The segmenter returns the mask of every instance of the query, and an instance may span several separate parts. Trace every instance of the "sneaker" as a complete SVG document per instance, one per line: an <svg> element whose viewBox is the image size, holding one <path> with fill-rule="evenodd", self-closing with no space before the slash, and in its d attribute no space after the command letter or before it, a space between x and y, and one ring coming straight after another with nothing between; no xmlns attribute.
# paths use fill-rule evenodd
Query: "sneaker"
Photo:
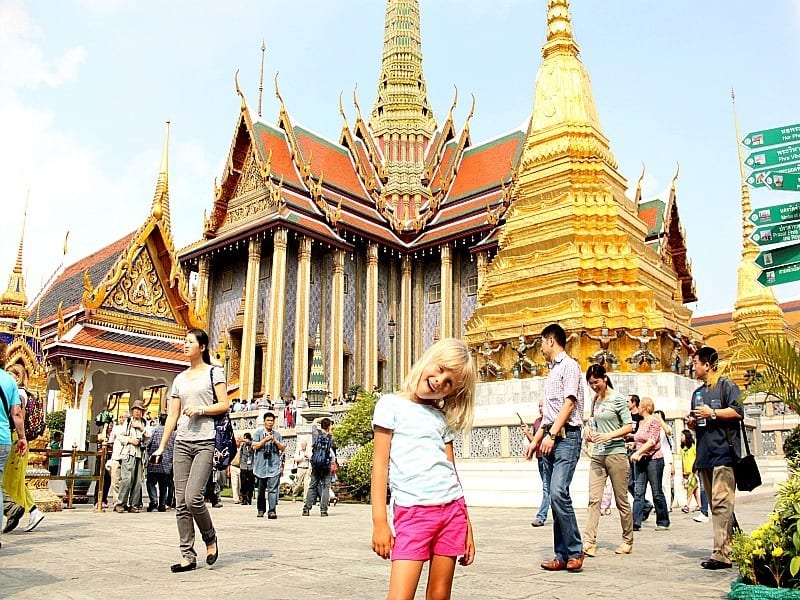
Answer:
<svg viewBox="0 0 800 600"><path fill-rule="evenodd" d="M653 529L656 531L667 531L671 528L670 527L669 525L664 526L660 525L658 525Z"/></svg>
<svg viewBox="0 0 800 600"><path fill-rule="evenodd" d="M302 512L302 516L310 516L310 513L308 509L304 508Z"/></svg>
<svg viewBox="0 0 800 600"><path fill-rule="evenodd" d="M36 507L30 514L29 521L27 525L24 529L25 532L30 532L34 530L41 522L46 516Z"/></svg>
<svg viewBox="0 0 800 600"><path fill-rule="evenodd" d="M709 517L701 513L700 513L694 517L693 518L694 521L700 523L704 523L708 522L709 518Z"/></svg>
<svg viewBox="0 0 800 600"><path fill-rule="evenodd" d="M16 513L6 518L6 526L2 529L2 533L8 533L15 529L18 525L22 515L24 513L18 510Z"/></svg>

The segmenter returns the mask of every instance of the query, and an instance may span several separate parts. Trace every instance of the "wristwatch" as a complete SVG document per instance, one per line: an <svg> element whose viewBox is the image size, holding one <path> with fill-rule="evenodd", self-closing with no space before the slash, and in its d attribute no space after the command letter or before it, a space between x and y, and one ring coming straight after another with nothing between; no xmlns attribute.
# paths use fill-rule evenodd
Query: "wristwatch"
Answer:
<svg viewBox="0 0 800 600"><path fill-rule="evenodd" d="M717 419L716 409L712 409L710 417L713 420Z"/></svg>

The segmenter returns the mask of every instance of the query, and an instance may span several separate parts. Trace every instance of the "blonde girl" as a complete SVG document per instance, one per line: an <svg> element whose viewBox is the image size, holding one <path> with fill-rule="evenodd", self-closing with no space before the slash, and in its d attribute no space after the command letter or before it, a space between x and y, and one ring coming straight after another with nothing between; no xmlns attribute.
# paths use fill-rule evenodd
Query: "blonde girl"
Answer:
<svg viewBox="0 0 800 600"><path fill-rule="evenodd" d="M471 428L476 377L475 364L467 346L459 339L442 339L429 348L409 371L398 393L384 394L376 405L373 419L374 435L374 454L372 480L373 551L381 557L392 560L388 599L413 599L424 563L430 561L426 599L450 598L456 560L466 567L473 562L475 550L471 526L454 462L453 441L455 433ZM387 480L391 490L392 522L390 527L385 501Z"/></svg>

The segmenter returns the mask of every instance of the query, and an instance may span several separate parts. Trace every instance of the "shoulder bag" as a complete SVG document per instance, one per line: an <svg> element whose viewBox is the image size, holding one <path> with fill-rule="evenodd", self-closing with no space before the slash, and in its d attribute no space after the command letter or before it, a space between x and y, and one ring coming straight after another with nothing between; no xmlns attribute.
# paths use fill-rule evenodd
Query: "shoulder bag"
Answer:
<svg viewBox="0 0 800 600"><path fill-rule="evenodd" d="M736 458L736 454L734 451L734 473L737 489L740 491L751 491L763 484L755 457L751 454L748 440L743 421L742 419L740 425L746 453L740 458ZM730 443L730 436L728 432L729 445ZM731 450L733 450L732 443Z"/></svg>
<svg viewBox="0 0 800 600"><path fill-rule="evenodd" d="M237 452L235 437L231 422L229 416L229 411L218 415L213 415L215 432L215 440L214 467L218 470L225 470L231 463ZM213 365L209 370L213 402L217 404L217 399L213 381Z"/></svg>

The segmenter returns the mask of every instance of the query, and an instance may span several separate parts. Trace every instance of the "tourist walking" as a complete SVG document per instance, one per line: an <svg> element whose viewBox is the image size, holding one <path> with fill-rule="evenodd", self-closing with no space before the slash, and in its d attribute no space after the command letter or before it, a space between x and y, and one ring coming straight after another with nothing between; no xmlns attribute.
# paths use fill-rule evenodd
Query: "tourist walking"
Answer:
<svg viewBox="0 0 800 600"><path fill-rule="evenodd" d="M584 384L581 370L577 362L566 354L566 332L559 324L550 324L543 330L541 348L550 370L544 383L544 401L542 425L526 451L526 458L530 461L539 447L544 457L551 464L550 498L553 520L554 558L541 563L541 568L551 571L566 570L576 572L582 570L584 557L582 541L569 489L580 454L584 403Z"/></svg>
<svg viewBox="0 0 800 600"><path fill-rule="evenodd" d="M635 472L635 489L633 515L634 531L640 530L643 517L644 501L647 485L650 484L656 515L656 524L655 531L664 531L669 529L670 525L669 513L665 496L662 487L664 461L660 442L661 422L654 414L654 404L651 398L642 398L639 405L639 412L642 416L642 420L635 435L636 449L630 458Z"/></svg>
<svg viewBox="0 0 800 600"><path fill-rule="evenodd" d="M320 420L319 424L312 423L312 449L310 461L310 473L302 515L309 516L311 508L319 497L320 515L324 517L328 516L328 509L331 497L330 491L332 474L331 469L335 456L333 448L333 441L331 432L332 420L326 417Z"/></svg>
<svg viewBox="0 0 800 600"><path fill-rule="evenodd" d="M149 501L147 512L151 512L156 509L160 512L166 512L168 496L169 482L172 477L174 444L176 432L172 432L160 460L152 458L159 455L153 453L160 447L164 432L167 415L159 414L159 423L153 430L152 436L146 448L151 455L152 460L148 461L146 482L147 486Z"/></svg>
<svg viewBox="0 0 800 600"><path fill-rule="evenodd" d="M584 532L584 553L593 558L596 554L596 540L602 501L606 480L610 479L622 529L622 542L614 552L618 554L630 554L633 546L633 519L628 497L627 483L630 466L627 455L624 439L632 430L632 421L625 396L615 391L603 365L593 363L586 372L586 379L590 387L595 394L590 412L590 427L586 429L585 437L587 441L593 443L589 474L589 502L586 528Z"/></svg>
<svg viewBox="0 0 800 600"><path fill-rule="evenodd" d="M277 508L279 492L280 476L282 469L282 454L286 448L281 434L274 429L275 415L271 412L265 412L263 419L263 427L258 428L253 436L253 449L255 453L253 463L253 472L257 482L257 517L263 517L268 508L267 518L272 519L277 519Z"/></svg>
<svg viewBox="0 0 800 600"><path fill-rule="evenodd" d="M146 429L147 425L143 418L144 412L142 400L136 399L130 405L131 416L128 420L122 433L117 436L121 446L121 474L119 492L113 511L120 513L127 511L133 513L139 512L139 505L142 499L142 490L143 462L145 450L149 437Z"/></svg>
<svg viewBox="0 0 800 600"><path fill-rule="evenodd" d="M251 505L254 490L255 478L253 472L253 466L254 452L252 444L252 435L248 432L244 432L242 440L239 449L242 505Z"/></svg>
<svg viewBox="0 0 800 600"><path fill-rule="evenodd" d="M402 384L399 392L383 394L376 404L373 418L374 452L371 489L373 530L372 550L382 558L392 560L388 598L414 598L424 563L430 560L426 598L450 598L456 561L465 566L473 563L475 552L473 535L462 488L454 463L453 441L455 434L469 429L472 425L476 369L470 351L462 341L447 337L431 346L412 367ZM387 482L391 491L393 524L388 523L386 502Z"/></svg>
<svg viewBox="0 0 800 600"><path fill-rule="evenodd" d="M20 400L17 386L13 377L4 370L0 368L0 497L0 504L3 500L3 476L7 461L12 452L12 438L11 434L12 428L16 433L16 442L13 443L15 452L20 456L24 456L27 451L27 442L24 427L24 419L20 407ZM0 366L4 366L7 348L6 343L0 343Z"/></svg>
<svg viewBox="0 0 800 600"><path fill-rule="evenodd" d="M171 566L172 572L182 572L195 569L197 565L197 555L194 546L196 524L206 547L206 563L211 566L217 561L219 550L217 536L209 511L203 499L203 488L213 467L215 440L214 416L226 413L229 407L224 370L211 364L209 350L209 339L207 333L196 327L187 333L184 343L184 352L191 364L189 368L176 376L170 394L171 400L162 440L154 454L160 458L166 450L171 435L177 426L173 455L173 468L175 488L176 514L182 561Z"/></svg>
<svg viewBox="0 0 800 600"><path fill-rule="evenodd" d="M552 474L552 463L544 459L541 448L537 448L535 455L537 460L540 477L542 484L542 496L539 509L534 519L531 523L531 527L540 527L544 525L546 521L550 506L549 491L550 481ZM523 422L520 426L529 443L533 441L536 431L538 431L542 423L543 401L540 397L538 405L539 415L531 427Z"/></svg>
<svg viewBox="0 0 800 600"><path fill-rule="evenodd" d="M744 417L740 399L740 388L727 377L720 377L718 370L718 352L710 346L703 346L693 357L695 377L704 383L694 391L692 398L692 411L686 422L688 427L695 430L697 435L697 452L695 467L699 472L710 503L714 536L711 557L699 563L705 569L715 570L731 567L731 539L735 520L734 516L735 482L733 466L741 454L740 420Z"/></svg>

